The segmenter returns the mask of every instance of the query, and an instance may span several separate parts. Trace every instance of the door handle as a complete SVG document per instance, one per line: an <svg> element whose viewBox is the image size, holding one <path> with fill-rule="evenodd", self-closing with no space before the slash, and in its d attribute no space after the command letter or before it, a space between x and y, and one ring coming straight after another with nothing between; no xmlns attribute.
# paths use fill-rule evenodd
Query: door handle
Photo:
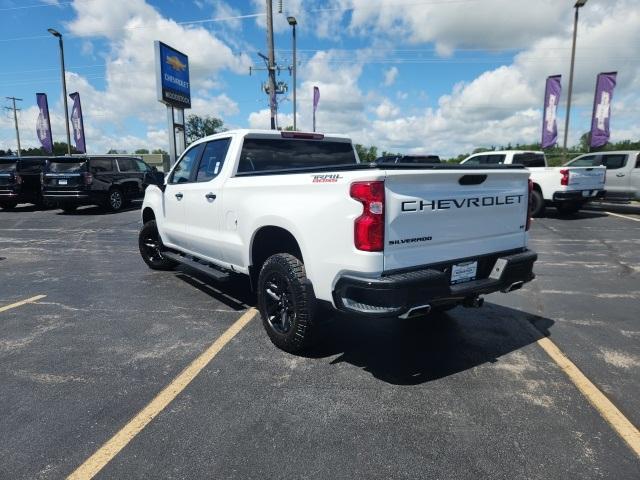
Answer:
<svg viewBox="0 0 640 480"><path fill-rule="evenodd" d="M623 173L620 173L616 174L616 177L623 177L626 175Z"/></svg>
<svg viewBox="0 0 640 480"><path fill-rule="evenodd" d="M216 199L216 195L210 192L206 194L205 197L208 200L214 200Z"/></svg>
<svg viewBox="0 0 640 480"><path fill-rule="evenodd" d="M176 193L175 196L178 200L181 200L183 198L183 194L181 193Z"/></svg>

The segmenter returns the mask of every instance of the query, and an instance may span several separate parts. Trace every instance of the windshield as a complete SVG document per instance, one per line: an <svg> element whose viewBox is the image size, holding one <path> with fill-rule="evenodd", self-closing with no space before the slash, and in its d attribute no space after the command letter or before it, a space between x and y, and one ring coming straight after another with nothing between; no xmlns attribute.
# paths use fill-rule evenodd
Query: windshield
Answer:
<svg viewBox="0 0 640 480"><path fill-rule="evenodd" d="M85 171L86 167L86 161L50 161L48 171L54 173L79 173Z"/></svg>
<svg viewBox="0 0 640 480"><path fill-rule="evenodd" d="M244 140L238 172L252 172L282 170L298 168L357 164L357 160L351 142L338 142L311 140L261 139L248 138Z"/></svg>
<svg viewBox="0 0 640 480"><path fill-rule="evenodd" d="M6 161L8 160L0 160L0 173L4 173L13 172L16 170L16 162L12 160Z"/></svg>

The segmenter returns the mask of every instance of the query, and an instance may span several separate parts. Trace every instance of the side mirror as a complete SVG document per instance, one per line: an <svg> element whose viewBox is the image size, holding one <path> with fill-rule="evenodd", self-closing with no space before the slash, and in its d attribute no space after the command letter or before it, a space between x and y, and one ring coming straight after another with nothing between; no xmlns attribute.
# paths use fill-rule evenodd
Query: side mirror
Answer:
<svg viewBox="0 0 640 480"><path fill-rule="evenodd" d="M158 185L158 188L162 191L163 195L166 189L166 184L164 183L162 183Z"/></svg>
<svg viewBox="0 0 640 480"><path fill-rule="evenodd" d="M157 168L158 167L152 166L151 167L151 168L153 172L157 172L158 171Z"/></svg>

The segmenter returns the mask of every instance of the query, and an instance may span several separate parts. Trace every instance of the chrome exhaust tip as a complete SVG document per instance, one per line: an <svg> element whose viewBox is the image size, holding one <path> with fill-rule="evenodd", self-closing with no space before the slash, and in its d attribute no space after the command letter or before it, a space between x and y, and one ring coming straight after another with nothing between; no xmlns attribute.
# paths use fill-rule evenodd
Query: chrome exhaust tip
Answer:
<svg viewBox="0 0 640 480"><path fill-rule="evenodd" d="M519 281L513 283L506 288L500 291L504 292L502 293L507 293L520 289L524 285L524 281Z"/></svg>
<svg viewBox="0 0 640 480"><path fill-rule="evenodd" d="M427 315L431 310L431 306L427 304L428 305L423 305L410 308L407 312L399 316L400 319L404 319L413 318L419 316Z"/></svg>

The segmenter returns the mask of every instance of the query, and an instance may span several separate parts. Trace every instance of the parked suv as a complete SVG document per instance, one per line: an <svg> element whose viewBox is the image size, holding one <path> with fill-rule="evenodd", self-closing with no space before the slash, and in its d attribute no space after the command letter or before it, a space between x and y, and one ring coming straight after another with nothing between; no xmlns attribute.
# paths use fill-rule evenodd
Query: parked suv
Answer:
<svg viewBox="0 0 640 480"><path fill-rule="evenodd" d="M43 169L42 190L44 199L53 203L60 207L66 212L74 211L79 205L100 205L112 211L121 210L130 200L143 197L146 187L151 184L161 185L164 180L163 174L147 164L139 158L127 156L70 156L50 158Z"/></svg>
<svg viewBox="0 0 640 480"><path fill-rule="evenodd" d="M41 175L43 166L47 157L0 157L0 209L10 209L21 203L31 203L40 206L44 203L41 193Z"/></svg>

